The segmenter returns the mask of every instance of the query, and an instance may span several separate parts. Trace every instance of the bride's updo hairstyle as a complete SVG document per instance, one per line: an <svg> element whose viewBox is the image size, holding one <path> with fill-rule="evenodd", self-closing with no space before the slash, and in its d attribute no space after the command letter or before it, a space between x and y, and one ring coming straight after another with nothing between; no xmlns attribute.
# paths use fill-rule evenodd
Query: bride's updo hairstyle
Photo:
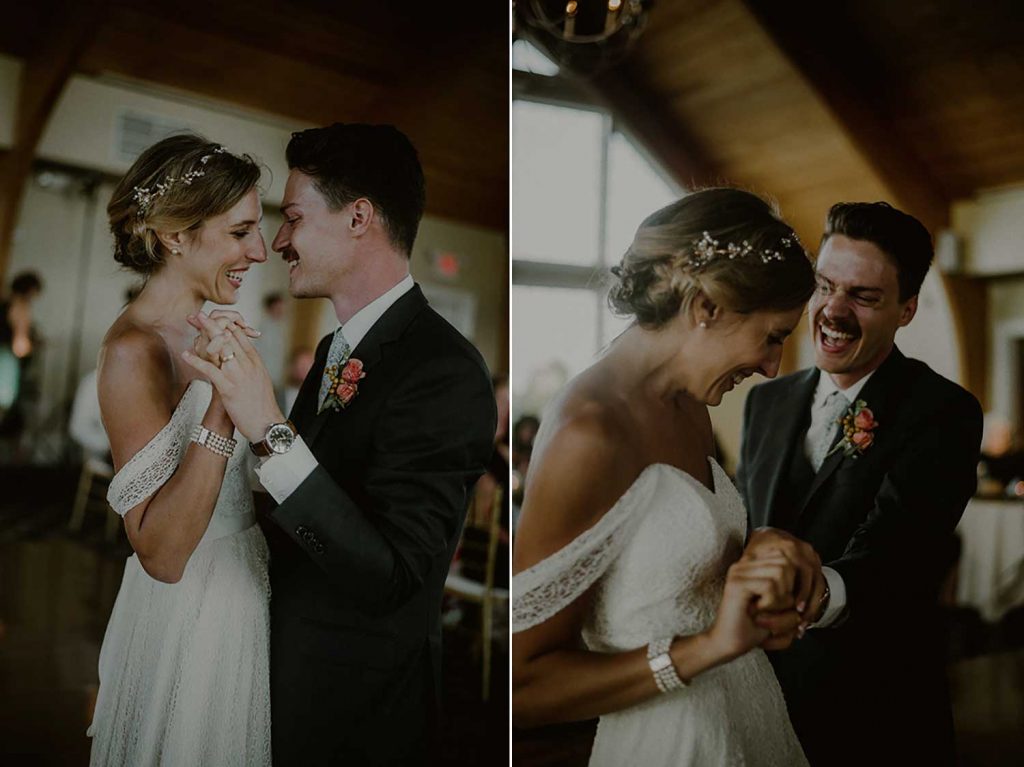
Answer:
<svg viewBox="0 0 1024 767"><path fill-rule="evenodd" d="M259 183L261 169L250 155L232 155L219 145L193 134L169 136L143 152L118 184L107 207L108 220L114 239L114 257L119 263L136 272L149 276L165 262L166 253L155 231L193 231L199 229L205 220L228 211Z"/></svg>
<svg viewBox="0 0 1024 767"><path fill-rule="evenodd" d="M744 314L762 310L786 311L802 306L813 294L815 283L812 263L791 227L782 221L775 209L756 195L732 188L715 188L694 192L646 217L620 264L611 270L617 279L608 296L609 304L618 315L635 316L638 323L649 330L660 327L681 312L688 311L700 291L719 307Z"/></svg>

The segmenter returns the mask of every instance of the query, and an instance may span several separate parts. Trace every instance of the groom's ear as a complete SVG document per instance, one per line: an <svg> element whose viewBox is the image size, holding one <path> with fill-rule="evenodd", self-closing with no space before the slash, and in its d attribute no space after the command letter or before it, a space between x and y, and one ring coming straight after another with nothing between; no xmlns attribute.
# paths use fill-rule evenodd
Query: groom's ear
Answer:
<svg viewBox="0 0 1024 767"><path fill-rule="evenodd" d="M904 305L901 311L898 327L904 327L909 324L914 317L918 307L918 296L916 295L910 298Z"/></svg>
<svg viewBox="0 0 1024 767"><path fill-rule="evenodd" d="M349 224L349 228L350 234L354 237L359 237L367 232L375 216L375 210L373 205L367 198L357 198L351 205L351 218Z"/></svg>

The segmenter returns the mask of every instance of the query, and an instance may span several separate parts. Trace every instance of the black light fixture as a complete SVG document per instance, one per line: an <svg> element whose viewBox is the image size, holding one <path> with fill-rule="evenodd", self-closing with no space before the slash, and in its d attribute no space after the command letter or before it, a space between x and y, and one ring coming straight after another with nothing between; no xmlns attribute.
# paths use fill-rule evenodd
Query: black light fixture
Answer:
<svg viewBox="0 0 1024 767"><path fill-rule="evenodd" d="M518 34L531 39L560 65L584 76L593 74L620 61L643 30L653 0L515 0L513 5Z"/></svg>

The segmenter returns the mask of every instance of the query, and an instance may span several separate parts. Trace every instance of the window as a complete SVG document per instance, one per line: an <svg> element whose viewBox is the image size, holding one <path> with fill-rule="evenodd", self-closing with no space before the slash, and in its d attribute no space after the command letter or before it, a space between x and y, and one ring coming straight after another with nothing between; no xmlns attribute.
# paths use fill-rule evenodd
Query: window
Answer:
<svg viewBox="0 0 1024 767"><path fill-rule="evenodd" d="M644 217L678 197L681 192L615 123L609 112L582 99L551 97L558 90L545 86L537 96L533 88L521 87L526 79L536 81L545 60L536 49L523 47L517 58L517 40L513 48L513 69L534 73L513 79L511 197L513 284L511 290L513 378L510 382L515 415L540 414L545 404L566 381L589 365L599 351L628 326L629 321L611 314L606 301L608 267L618 262ZM539 79L557 83L556 69L552 63Z"/></svg>

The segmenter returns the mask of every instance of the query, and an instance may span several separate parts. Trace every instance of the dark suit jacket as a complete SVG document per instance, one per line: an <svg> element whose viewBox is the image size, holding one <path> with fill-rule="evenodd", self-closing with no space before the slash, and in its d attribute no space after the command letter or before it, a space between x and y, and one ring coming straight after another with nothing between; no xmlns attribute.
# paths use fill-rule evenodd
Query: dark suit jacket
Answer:
<svg viewBox="0 0 1024 767"><path fill-rule="evenodd" d="M819 371L813 368L754 388L746 403L738 483L747 505L750 529L766 525L784 528L813 545L824 563L842 575L847 591L847 614L837 626L811 630L789 650L770 654L795 727L812 764L953 764L955 756L949 698L945 683L944 642L937 604L940 583L949 568L953 532L975 487L982 421L980 406L970 393L895 349L859 393L878 421L874 442L862 455L846 457L841 450L829 456L815 475L803 457L803 442Z"/></svg>
<svg viewBox="0 0 1024 767"><path fill-rule="evenodd" d="M479 354L462 336L429 307L418 285L392 305L351 353L365 365L358 394L344 410L316 413L317 397L331 336L319 343L315 363L296 400L291 418L320 464L288 498L271 512L267 535L271 550L271 663L272 735L274 765L413 764L426 762L439 700L441 648L440 608L444 582L461 531L473 485L486 468L493 446L497 413L488 372Z"/></svg>

